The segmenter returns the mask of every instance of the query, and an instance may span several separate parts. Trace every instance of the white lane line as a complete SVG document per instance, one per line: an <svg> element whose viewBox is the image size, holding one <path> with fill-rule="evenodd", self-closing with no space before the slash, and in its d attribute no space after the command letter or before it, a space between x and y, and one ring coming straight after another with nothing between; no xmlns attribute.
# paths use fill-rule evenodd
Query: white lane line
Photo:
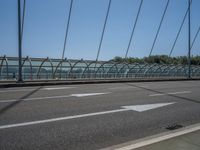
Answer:
<svg viewBox="0 0 200 150"><path fill-rule="evenodd" d="M136 142L132 144L125 146L124 146L120 148L107 148L111 150L111 149L120 150L131 150L146 146L163 141L173 138L186 134L200 130L200 124L196 124L198 125L194 125L187 127L186 127L183 129L181 129L172 133L168 133L164 135L162 134L158 135L154 136L156 135L143 139L145 140L137 140L139 141L141 142Z"/></svg>
<svg viewBox="0 0 200 150"><path fill-rule="evenodd" d="M129 111L126 109L116 109L118 110L113 110L101 112L92 113L88 114L84 114L71 116L63 117L55 118L43 120L35 121L21 123L6 125L0 126L0 129L4 129L18 127L32 125L46 123L59 121L73 119L86 117L100 115L113 113L125 111Z"/></svg>
<svg viewBox="0 0 200 150"><path fill-rule="evenodd" d="M113 90L117 90L120 89L118 90L123 89L131 89L136 87L111 87L113 88L108 88L108 89Z"/></svg>
<svg viewBox="0 0 200 150"><path fill-rule="evenodd" d="M58 90L67 89L76 88L74 87L51 87L47 88L43 88L43 89L48 90Z"/></svg>
<svg viewBox="0 0 200 150"><path fill-rule="evenodd" d="M32 125L46 123L59 121L73 119L86 117L93 116L101 115L106 114L121 112L128 111L132 111L130 110L141 112L148 110L153 109L160 107L166 106L171 104L175 104L173 103L159 103L157 104L152 104L139 105L139 106L144 109L142 111L137 108L138 109L134 109L134 107L138 107L138 105L134 106L135 105L131 106L122 106L122 108L120 109L105 111L92 113L77 115L62 117L48 119L35 121L27 122L12 124L4 125L0 126L0 129L4 129L18 127ZM154 108L151 106L154 105ZM149 105L149 107L147 106Z"/></svg>
<svg viewBox="0 0 200 150"><path fill-rule="evenodd" d="M63 98L69 97L72 95L61 95L63 96L58 96L44 97L28 98L22 99L18 99L4 100L0 100L0 103L16 102L17 101L29 101L36 100L49 99Z"/></svg>
<svg viewBox="0 0 200 150"><path fill-rule="evenodd" d="M11 102L24 101L40 100L51 99L63 98L72 97L79 97L94 96L99 95L110 94L108 93L85 93L83 94L78 94L64 95L55 96L41 97L30 98L20 99L16 99L4 100L0 100L0 103L7 103Z"/></svg>
<svg viewBox="0 0 200 150"><path fill-rule="evenodd" d="M149 96L153 97L156 96L171 95L182 94L189 94L193 92L191 91L182 91L178 92L173 92L164 94L158 93L160 94L150 94Z"/></svg>
<svg viewBox="0 0 200 150"><path fill-rule="evenodd" d="M167 94L152 94L148 96L153 96L151 97L156 96L162 96Z"/></svg>
<svg viewBox="0 0 200 150"><path fill-rule="evenodd" d="M71 96L78 97L83 97L90 96L103 95L111 93L109 92L105 93L92 93L78 94L71 94Z"/></svg>
<svg viewBox="0 0 200 150"><path fill-rule="evenodd" d="M19 90L4 90L0 91L0 93L15 92L24 91L31 91L36 89L21 89Z"/></svg>
<svg viewBox="0 0 200 150"><path fill-rule="evenodd" d="M0 93L14 92L30 91L37 90L37 88L31 88L23 89L25 88L21 89L15 89L11 90L13 89L7 90L1 90ZM68 89L77 88L75 87L54 87L50 88L52 87L46 87L48 88L43 88L39 89L40 91L43 90L61 90Z"/></svg>
<svg viewBox="0 0 200 150"><path fill-rule="evenodd" d="M180 91L182 92L177 92L167 93L172 95L179 94L184 94L191 93L191 91Z"/></svg>

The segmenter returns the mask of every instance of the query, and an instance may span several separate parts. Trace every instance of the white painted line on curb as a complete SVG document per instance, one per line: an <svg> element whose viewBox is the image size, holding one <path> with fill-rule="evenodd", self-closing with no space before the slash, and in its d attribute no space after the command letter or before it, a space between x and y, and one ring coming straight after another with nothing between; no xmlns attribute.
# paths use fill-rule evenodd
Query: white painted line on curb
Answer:
<svg viewBox="0 0 200 150"><path fill-rule="evenodd" d="M131 106L122 106L122 108L120 109L105 111L92 113L77 115L63 117L48 119L35 121L20 123L4 125L0 126L0 129L4 129L18 127L32 125L46 123L59 121L73 119L86 117L93 116L101 115L106 114L114 113L119 112L130 111L132 110L140 112L148 110L157 108L160 107L166 106L171 104L175 104L173 102L171 103L164 103L152 104L139 105L133 106L135 105ZM144 110L134 109L134 107L135 107L139 108L137 107L139 106ZM152 105L154 105L154 108L153 107ZM147 106L149 105L149 107Z"/></svg>
<svg viewBox="0 0 200 150"><path fill-rule="evenodd" d="M112 149L119 150L131 150L146 146L166 140L177 137L178 136L179 136L193 132L200 130L200 125L193 127L187 127L184 129L179 130L181 131L176 131L172 133L169 133L165 135L158 137L154 138L150 138L147 140L145 140L132 144L119 148L114 148ZM113 148L109 148L110 150Z"/></svg>
<svg viewBox="0 0 200 150"><path fill-rule="evenodd" d="M155 94L151 94L148 96L154 97L155 96L159 96L170 95L183 94L189 94L193 92L191 91L181 91L179 92L174 92L163 94L165 93L161 94L162 93Z"/></svg>
<svg viewBox="0 0 200 150"><path fill-rule="evenodd" d="M20 99L16 99L4 100L0 100L0 103L7 103L11 102L24 101L40 100L47 99L55 99L60 98L75 97L79 97L94 96L99 95L110 94L108 93L87 93L83 94L78 94L64 95L55 96L43 97L30 98Z"/></svg>

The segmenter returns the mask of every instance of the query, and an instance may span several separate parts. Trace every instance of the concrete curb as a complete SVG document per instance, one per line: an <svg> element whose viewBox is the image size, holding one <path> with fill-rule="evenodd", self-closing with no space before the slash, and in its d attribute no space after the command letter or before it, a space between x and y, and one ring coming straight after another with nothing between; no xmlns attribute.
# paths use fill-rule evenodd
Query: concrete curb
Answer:
<svg viewBox="0 0 200 150"><path fill-rule="evenodd" d="M190 79L184 78L155 78L151 79L147 78L141 78L139 79L94 79L72 80L44 80L26 81L23 83L18 83L15 81L7 81L0 82L0 88L18 87L34 86L38 86L55 85L64 85L81 84L94 84L111 83L115 83L132 82L153 82L170 81L187 81L196 80L200 80L200 78L194 78Z"/></svg>

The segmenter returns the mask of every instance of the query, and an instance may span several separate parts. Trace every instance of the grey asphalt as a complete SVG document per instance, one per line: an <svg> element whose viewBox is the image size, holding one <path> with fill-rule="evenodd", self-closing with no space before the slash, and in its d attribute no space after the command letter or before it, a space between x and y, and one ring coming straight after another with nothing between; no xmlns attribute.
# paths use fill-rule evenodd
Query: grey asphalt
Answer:
<svg viewBox="0 0 200 150"><path fill-rule="evenodd" d="M200 81L173 81L169 82L151 82L129 83L86 84L76 85L64 85L48 86L50 88L69 87L65 89L46 90L47 86L29 87L3 88L0 89L0 127L7 125L55 118L94 113L121 109L121 106L149 104L175 102L175 104L143 112L129 111L118 112L72 119L24 126L0 129L0 150L25 149L55 149L59 150L66 149L70 149L84 150L105 148L114 145L164 132L167 131L166 127L175 124L179 124L183 126L188 126L200 122ZM82 97L74 97L68 95L75 94L84 94L87 93L108 93L103 95L97 95ZM31 98L38 98L40 97L50 97L45 99L37 99L29 101L22 101ZM53 96L64 96L70 97L49 98ZM18 100L11 102L4 102L7 100ZM152 96L154 94L163 94L165 95ZM169 94L167 93L181 92L176 94Z"/></svg>

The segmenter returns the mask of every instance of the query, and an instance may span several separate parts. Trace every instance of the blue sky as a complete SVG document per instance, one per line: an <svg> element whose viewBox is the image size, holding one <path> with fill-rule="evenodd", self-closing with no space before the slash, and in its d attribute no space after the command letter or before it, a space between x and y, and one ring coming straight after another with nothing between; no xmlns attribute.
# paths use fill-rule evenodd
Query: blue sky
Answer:
<svg viewBox="0 0 200 150"><path fill-rule="evenodd" d="M23 49L23 56L40 57L61 58L66 27L69 8L70 0L27 0L27 7L24 30ZM65 57L73 59L95 59L99 43L108 2L108 0L74 0L67 44L66 49ZM124 56L132 28L136 15L140 1L141 0L112 0L110 12L99 58L101 60L108 60L116 56ZM130 49L128 56L131 57L139 57L148 56L151 47L167 0L144 0L141 12ZM17 56L17 0L0 0L0 55ZM187 8L187 0L170 0L169 6L162 26L155 46L152 54L169 54L170 48L171 48L181 22ZM181 33L172 56L187 55L187 33L187 22L186 22ZM192 39L200 24L199 14L200 6L200 0L193 0L191 8L191 21ZM200 35L199 35L192 50L192 55L200 55Z"/></svg>

